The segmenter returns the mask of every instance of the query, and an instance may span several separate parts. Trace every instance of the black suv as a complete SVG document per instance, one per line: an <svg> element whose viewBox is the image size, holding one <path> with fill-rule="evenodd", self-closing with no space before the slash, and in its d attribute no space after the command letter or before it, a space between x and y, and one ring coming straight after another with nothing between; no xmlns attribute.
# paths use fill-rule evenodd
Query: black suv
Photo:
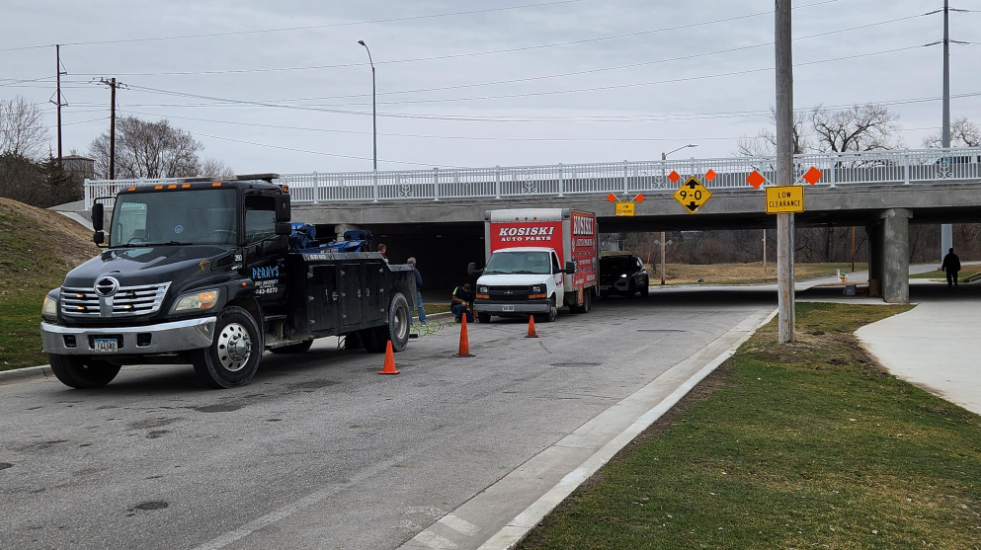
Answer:
<svg viewBox="0 0 981 550"><path fill-rule="evenodd" d="M638 257L630 255L617 255L600 257L600 288L601 296L605 298L612 294L618 294L633 298L638 292L645 297L649 294L649 274L644 264Z"/></svg>

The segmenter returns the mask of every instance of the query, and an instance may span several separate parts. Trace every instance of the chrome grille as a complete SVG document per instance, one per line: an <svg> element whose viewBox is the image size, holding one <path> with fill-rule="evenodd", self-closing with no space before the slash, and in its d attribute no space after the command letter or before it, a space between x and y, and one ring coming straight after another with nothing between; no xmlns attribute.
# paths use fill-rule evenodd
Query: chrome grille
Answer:
<svg viewBox="0 0 981 550"><path fill-rule="evenodd" d="M128 286L121 286L112 296L101 296L97 293L95 288L82 288L62 287L60 298L62 314L66 316L79 317L118 317L143 315L155 313L159 310L170 284L166 282L161 284Z"/></svg>

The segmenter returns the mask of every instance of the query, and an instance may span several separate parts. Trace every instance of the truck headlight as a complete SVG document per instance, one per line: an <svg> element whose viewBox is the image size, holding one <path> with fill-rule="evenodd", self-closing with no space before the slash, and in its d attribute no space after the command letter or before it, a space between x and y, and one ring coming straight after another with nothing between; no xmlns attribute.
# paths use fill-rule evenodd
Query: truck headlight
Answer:
<svg viewBox="0 0 981 550"><path fill-rule="evenodd" d="M541 286L534 286L530 289L533 291L531 292L536 294L541 293Z"/></svg>
<svg viewBox="0 0 981 550"><path fill-rule="evenodd" d="M626 278L629 276L626 274L621 274L620 278Z"/></svg>
<svg viewBox="0 0 981 550"><path fill-rule="evenodd" d="M176 313L182 312L201 311L210 309L217 305L220 293L220 289L215 288L201 291L197 291L181 295L175 302L174 306L171 308L171 312Z"/></svg>
<svg viewBox="0 0 981 550"><path fill-rule="evenodd" d="M484 286L483 286L479 288L479 292L482 293L488 293L488 287Z"/></svg>
<svg viewBox="0 0 981 550"><path fill-rule="evenodd" d="M57 312L58 302L57 298L49 294L43 299L41 315L43 319L51 321L57 321Z"/></svg>

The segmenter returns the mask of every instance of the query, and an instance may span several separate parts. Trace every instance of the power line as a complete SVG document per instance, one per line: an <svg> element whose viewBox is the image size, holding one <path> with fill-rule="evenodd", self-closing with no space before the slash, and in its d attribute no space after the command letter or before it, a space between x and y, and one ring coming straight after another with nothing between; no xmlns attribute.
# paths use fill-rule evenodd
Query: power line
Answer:
<svg viewBox="0 0 981 550"><path fill-rule="evenodd" d="M457 12L363 21L292 27L213 33L117 39L88 41L62 42L64 46L81 46L165 41L221 37L313 30L384 23L400 22L498 12L530 8L548 7L552 6L588 2L593 0L558 0L552 2ZM0 52L15 51L50 47L55 44L41 44L37 45L0 49ZM122 76L130 76L122 74L116 73Z"/></svg>
<svg viewBox="0 0 981 550"><path fill-rule="evenodd" d="M254 142L196 132L195 135L202 136L239 143L270 148L295 152L299 152L346 159L365 160L371 161L373 159L369 157L364 157L347 155L300 149ZM444 168L462 169L468 167L451 166L404 161L400 161L379 159L379 162L408 165Z"/></svg>
<svg viewBox="0 0 981 550"><path fill-rule="evenodd" d="M466 57L518 52L539 49L583 44L641 36L702 27L715 24L730 22L773 14L773 11L763 12L670 27L575 40L515 47L501 49L423 57L375 61L376 65L429 61L452 59ZM119 76L183 76L295 71L358 67L367 66L364 62L352 63L269 68L235 69L201 71L134 72L113 72ZM802 9L839 2L844 0L824 0L819 2L797 6L792 9ZM94 73L80 73L80 76L99 76Z"/></svg>
<svg viewBox="0 0 981 550"><path fill-rule="evenodd" d="M390 105L430 103L443 103L469 101L477 101L558 95L623 89L673 83L687 82L772 71L773 67L761 68L665 80L587 88L479 97L420 100L380 103ZM339 114L371 114L358 111L341 110L335 107L351 107L364 106L360 104L309 106L287 105L269 102L229 99L171 91L136 85L130 85L133 90L147 93L230 103L308 111L315 111ZM800 63L794 66L804 66L859 58L911 50L923 47L922 45L901 48ZM394 114L378 114L384 116L398 116Z"/></svg>
<svg viewBox="0 0 981 550"><path fill-rule="evenodd" d="M687 141L740 139L737 137L692 137L670 138L561 138L539 137L505 137L483 136L416 134L395 133L379 133L379 135L394 137L460 140L538 142L552 141L557 142L598 141ZM252 127L362 135L369 135L373 132L314 127L303 127L232 121L138 112L126 109L128 113L136 115ZM751 111L698 113L664 115L659 119L646 118L643 122L682 120L690 119L753 118L770 115L768 110ZM911 98L885 101L865 102L885 106L904 105L940 101L939 97L931 98ZM818 107L830 112L851 110L855 104L799 108L795 111L799 113L807 113ZM981 96L981 92L966 94L952 96L957 99ZM930 128L908 128L903 131L934 129ZM637 122L636 117L623 122Z"/></svg>
<svg viewBox="0 0 981 550"><path fill-rule="evenodd" d="M487 86L520 83L573 76L578 76L602 72L685 60L752 49L767 46L772 46L773 42L756 44L656 60L570 72L536 76L507 80L451 86L421 89L395 91L378 93L377 95L397 95L472 88ZM795 41L827 36L920 18L923 14L836 30L793 38ZM370 97L367 93L342 96L330 96L314 98L298 98L273 100L279 102L293 102Z"/></svg>

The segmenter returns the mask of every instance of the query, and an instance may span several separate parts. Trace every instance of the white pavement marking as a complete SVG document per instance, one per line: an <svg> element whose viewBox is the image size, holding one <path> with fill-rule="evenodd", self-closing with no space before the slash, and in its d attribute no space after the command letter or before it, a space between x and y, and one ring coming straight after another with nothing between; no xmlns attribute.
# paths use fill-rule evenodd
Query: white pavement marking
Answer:
<svg viewBox="0 0 981 550"><path fill-rule="evenodd" d="M424 530L416 535L413 539L431 548L438 550L452 550L459 547L458 545L428 530Z"/></svg>
<svg viewBox="0 0 981 550"><path fill-rule="evenodd" d="M666 398L645 413L626 429L590 457L579 467L565 476L551 489L480 546L478 550L510 550L559 504L638 435L648 428L659 418L673 407L692 389L726 360L734 354L735 350L752 336L758 328L763 326L774 318L778 311L774 311L754 327L742 328L745 321L729 332L746 332L743 336L727 350L716 357L686 381ZM655 384L656 380L651 382L648 386ZM643 392L646 387L637 392Z"/></svg>
<svg viewBox="0 0 981 550"><path fill-rule="evenodd" d="M480 531L479 527L453 514L449 513L438 521L456 531L468 536L473 536Z"/></svg>
<svg viewBox="0 0 981 550"><path fill-rule="evenodd" d="M346 483L335 485L319 490L248 523L239 528L219 536L206 543L196 547L192 550L218 550L246 537L255 532L284 519L304 509L323 502L335 494L406 459L402 455L377 464L373 467L362 471Z"/></svg>

